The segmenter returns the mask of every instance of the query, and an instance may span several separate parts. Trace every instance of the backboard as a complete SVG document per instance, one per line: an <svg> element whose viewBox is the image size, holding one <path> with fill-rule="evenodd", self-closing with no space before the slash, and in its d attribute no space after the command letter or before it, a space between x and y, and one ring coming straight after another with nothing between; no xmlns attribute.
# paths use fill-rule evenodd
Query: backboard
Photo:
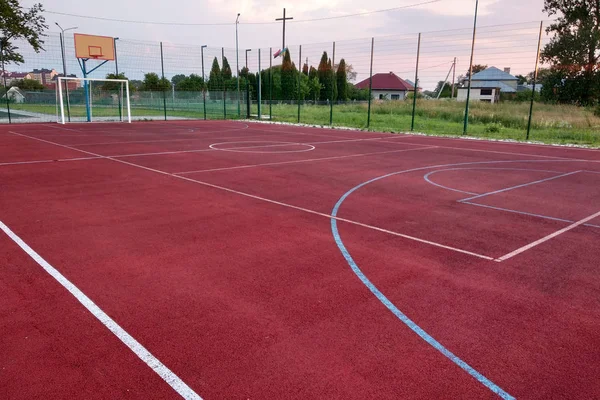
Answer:
<svg viewBox="0 0 600 400"><path fill-rule="evenodd" d="M114 42L114 38L105 36L100 36L74 33L75 53L77 58L88 59L107 60L111 61L115 59Z"/></svg>

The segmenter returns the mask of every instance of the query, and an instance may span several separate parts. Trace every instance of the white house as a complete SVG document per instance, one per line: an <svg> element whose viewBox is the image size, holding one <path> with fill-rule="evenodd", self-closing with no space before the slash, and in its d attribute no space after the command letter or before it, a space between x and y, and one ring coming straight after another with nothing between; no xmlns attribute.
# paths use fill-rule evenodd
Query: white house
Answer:
<svg viewBox="0 0 600 400"><path fill-rule="evenodd" d="M387 73L378 73L372 76L372 95L373 99L388 100L404 100L407 94L414 91L414 86L396 75L392 72ZM369 77L355 85L359 89L368 89L370 82Z"/></svg>
<svg viewBox="0 0 600 400"><path fill-rule="evenodd" d="M25 95L18 87L14 86L8 90L8 92L1 98L5 99L7 98L15 103L23 103L25 100Z"/></svg>
<svg viewBox="0 0 600 400"><path fill-rule="evenodd" d="M495 67L491 67L478 73L474 74L471 80L471 87L470 100L494 103L498 102L501 93L517 93L518 78L510 74L510 68L507 68L503 71ZM466 80L462 87L458 89L457 97L457 101L467 101L468 83Z"/></svg>

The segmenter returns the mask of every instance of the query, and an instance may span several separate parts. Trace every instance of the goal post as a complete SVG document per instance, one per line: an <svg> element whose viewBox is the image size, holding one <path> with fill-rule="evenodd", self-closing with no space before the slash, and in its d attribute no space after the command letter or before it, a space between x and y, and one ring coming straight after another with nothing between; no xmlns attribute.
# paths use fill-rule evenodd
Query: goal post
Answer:
<svg viewBox="0 0 600 400"><path fill-rule="evenodd" d="M131 110L129 84L129 80L125 79L82 78L71 77L58 77L56 88L58 104L57 117L57 122L64 124L66 123L65 116L65 100L63 84L68 86L69 82L78 82L78 86L82 85L85 87L89 86L89 93L85 95L91 97L85 101L88 102L89 106L93 108L93 104L91 101L92 92L91 87L92 82L96 82L100 83L105 82L113 82L119 84L119 89L117 95L119 99L118 106L125 109L119 109L119 120L131 123ZM100 116L95 119L98 120L103 120L104 117ZM73 92L71 89L71 99L73 96ZM94 113L97 115L101 115L101 113ZM102 107L101 105L97 105L97 107ZM89 114L91 117L91 109Z"/></svg>

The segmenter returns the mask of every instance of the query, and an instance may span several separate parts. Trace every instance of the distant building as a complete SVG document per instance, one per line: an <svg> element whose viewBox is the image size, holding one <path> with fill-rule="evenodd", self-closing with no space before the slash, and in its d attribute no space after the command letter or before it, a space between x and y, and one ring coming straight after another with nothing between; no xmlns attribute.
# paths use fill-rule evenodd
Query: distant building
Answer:
<svg viewBox="0 0 600 400"><path fill-rule="evenodd" d="M404 100L409 92L414 92L414 85L413 85L399 77L392 72L387 73L379 73L372 76L372 96L374 99L387 100ZM368 78L356 84L355 87L359 89L368 89L370 80Z"/></svg>
<svg viewBox="0 0 600 400"><path fill-rule="evenodd" d="M51 82L45 85L47 89L56 89L56 85L59 77L63 77L65 75L63 74L57 74L52 78ZM75 90L81 87L81 81L75 80L66 80L67 84L69 90ZM78 77L74 74L70 74L66 76L72 78L74 78ZM62 85L64 90L64 82Z"/></svg>
<svg viewBox="0 0 600 400"><path fill-rule="evenodd" d="M517 90L517 92L528 91L533 91L533 85L531 84L526 84L522 85L518 85ZM535 87L535 91L539 93L542 90L543 86L542 84L538 83L537 83Z"/></svg>
<svg viewBox="0 0 600 400"><path fill-rule="evenodd" d="M41 68L43 69L34 69L30 74L32 79L36 80L42 84L42 85L46 86L50 84L55 76L58 75L57 71L54 69L45 69Z"/></svg>
<svg viewBox="0 0 600 400"><path fill-rule="evenodd" d="M517 92L518 78L510 74L510 68L505 68L503 71L495 67L490 67L478 73L474 74L471 80L471 87L470 100L475 101L480 101L494 103L498 102L501 93L513 94ZM462 87L458 89L457 97L457 101L466 101L468 89L468 80L465 80Z"/></svg>
<svg viewBox="0 0 600 400"><path fill-rule="evenodd" d="M5 99L7 98L15 103L23 103L26 99L25 94L18 87L14 86L12 86L2 98Z"/></svg>
<svg viewBox="0 0 600 400"><path fill-rule="evenodd" d="M2 71L0 74L0 78L4 79L6 74L6 82L7 86L11 85L15 82L19 80L28 79L32 79L32 77L30 73L24 72L14 72Z"/></svg>

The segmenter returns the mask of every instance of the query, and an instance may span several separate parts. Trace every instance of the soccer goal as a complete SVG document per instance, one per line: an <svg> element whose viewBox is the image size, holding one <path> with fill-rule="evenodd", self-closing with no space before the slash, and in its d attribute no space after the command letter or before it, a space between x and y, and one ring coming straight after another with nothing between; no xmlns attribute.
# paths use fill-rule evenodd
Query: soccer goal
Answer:
<svg viewBox="0 0 600 400"><path fill-rule="evenodd" d="M131 111L129 85L129 81L120 79L84 78L66 77L58 77L56 88L57 98L57 122L63 124L68 122L97 121L119 121L131 123Z"/></svg>

